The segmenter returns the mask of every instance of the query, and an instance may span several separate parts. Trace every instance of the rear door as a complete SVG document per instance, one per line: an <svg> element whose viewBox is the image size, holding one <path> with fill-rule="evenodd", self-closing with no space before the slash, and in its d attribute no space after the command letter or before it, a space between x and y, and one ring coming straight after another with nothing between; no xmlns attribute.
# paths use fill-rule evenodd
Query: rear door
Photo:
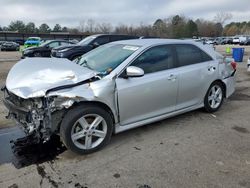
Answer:
<svg viewBox="0 0 250 188"><path fill-rule="evenodd" d="M171 112L175 110L176 100L178 85L178 75L176 72L176 64L174 52L172 47L165 45L154 47L149 49L136 59L131 65L132 66L141 67L144 71L145 75L141 77L135 78L128 78L118 77L116 80L116 84L117 88L119 109L120 120L120 124L124 125L137 122L143 120L165 114Z"/></svg>
<svg viewBox="0 0 250 188"><path fill-rule="evenodd" d="M178 110L193 106L202 103L207 90L210 85L217 77L218 67L218 63L214 60L206 53L196 46L191 44L176 44L175 47L177 58L178 63L179 83L179 89L177 98L177 102L176 109Z"/></svg>

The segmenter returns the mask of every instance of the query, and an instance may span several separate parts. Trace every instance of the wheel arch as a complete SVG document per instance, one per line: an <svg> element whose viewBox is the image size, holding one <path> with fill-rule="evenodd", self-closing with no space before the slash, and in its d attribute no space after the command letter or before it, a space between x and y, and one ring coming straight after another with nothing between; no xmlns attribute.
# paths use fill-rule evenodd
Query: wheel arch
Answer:
<svg viewBox="0 0 250 188"><path fill-rule="evenodd" d="M66 113L71 109L77 107L77 106L86 105L93 105L99 107L103 109L109 113L112 119L113 123L114 126L115 124L115 115L111 109L108 105L102 102L98 101L79 101L81 102L76 102L68 109Z"/></svg>
<svg viewBox="0 0 250 188"><path fill-rule="evenodd" d="M222 85L223 89L223 96L225 99L227 90L226 85L221 79L218 79L216 80L211 83L209 87L213 84L217 82L218 82Z"/></svg>

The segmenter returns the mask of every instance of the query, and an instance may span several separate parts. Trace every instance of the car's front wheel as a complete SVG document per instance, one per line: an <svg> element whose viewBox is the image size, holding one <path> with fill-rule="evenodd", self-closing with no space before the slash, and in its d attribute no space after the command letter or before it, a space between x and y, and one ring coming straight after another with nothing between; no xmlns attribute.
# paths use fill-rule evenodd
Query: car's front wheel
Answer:
<svg viewBox="0 0 250 188"><path fill-rule="evenodd" d="M76 153L81 154L86 154L94 152L103 147L108 143L111 137L113 128L113 122L110 113L101 108L97 106L91 105L82 105L74 108L69 111L63 119L60 130L60 134L63 142L67 148Z"/></svg>
<svg viewBox="0 0 250 188"><path fill-rule="evenodd" d="M204 99L204 106L206 111L209 112L214 112L218 110L221 106L223 102L224 94L224 89L221 83L219 82L214 82L209 88Z"/></svg>

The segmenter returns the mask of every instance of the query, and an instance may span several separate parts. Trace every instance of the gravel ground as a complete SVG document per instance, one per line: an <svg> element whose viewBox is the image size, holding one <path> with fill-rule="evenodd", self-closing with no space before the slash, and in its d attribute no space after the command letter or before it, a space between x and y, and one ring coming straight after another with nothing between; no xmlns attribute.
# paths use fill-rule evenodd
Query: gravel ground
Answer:
<svg viewBox="0 0 250 188"><path fill-rule="evenodd" d="M213 114L206 113L201 110L194 111L159 122L132 130L113 136L109 145L102 150L93 154L82 156L77 156L69 151L60 154L56 160L33 165L18 170L11 164L2 164L0 167L0 187L90 187L134 187L138 188L169 187L208 187L215 188L219 187L234 188L250 188L250 118L249 114L250 108L250 75L246 70L246 58L249 56L250 48L246 48L247 55L244 59L244 63L238 64L236 93L226 101L220 110ZM6 71L15 63L12 62L0 63L1 84L6 75ZM215 49L224 53L225 46L219 46ZM0 123L2 124L4 111L0 107L1 113Z"/></svg>

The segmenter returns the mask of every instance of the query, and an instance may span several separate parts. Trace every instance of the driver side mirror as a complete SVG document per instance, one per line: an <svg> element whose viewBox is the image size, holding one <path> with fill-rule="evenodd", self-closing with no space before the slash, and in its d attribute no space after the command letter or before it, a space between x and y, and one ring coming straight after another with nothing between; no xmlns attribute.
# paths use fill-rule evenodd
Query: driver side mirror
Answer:
<svg viewBox="0 0 250 188"><path fill-rule="evenodd" d="M140 77L144 76L144 72L143 69L140 68L135 66L130 66L126 68L126 75L127 79L129 77Z"/></svg>

